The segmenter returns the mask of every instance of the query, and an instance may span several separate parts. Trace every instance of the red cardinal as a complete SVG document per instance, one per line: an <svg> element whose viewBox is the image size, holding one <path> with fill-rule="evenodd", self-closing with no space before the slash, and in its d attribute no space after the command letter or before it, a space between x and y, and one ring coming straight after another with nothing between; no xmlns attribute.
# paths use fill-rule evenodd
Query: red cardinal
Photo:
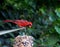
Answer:
<svg viewBox="0 0 60 47"><path fill-rule="evenodd" d="M11 22L18 25L20 27L26 27L27 26L32 27L32 22L28 22L27 20L4 20L3 22L7 23L5 22Z"/></svg>

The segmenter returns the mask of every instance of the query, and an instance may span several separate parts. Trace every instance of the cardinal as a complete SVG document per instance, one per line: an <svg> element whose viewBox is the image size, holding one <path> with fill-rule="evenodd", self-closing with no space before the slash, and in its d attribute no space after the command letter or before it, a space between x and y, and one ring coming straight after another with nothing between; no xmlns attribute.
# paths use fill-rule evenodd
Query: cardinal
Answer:
<svg viewBox="0 0 60 47"><path fill-rule="evenodd" d="M8 23L6 22L11 22L19 26L20 27L26 27L27 26L32 27L32 22L30 22L26 20L3 20L3 22Z"/></svg>

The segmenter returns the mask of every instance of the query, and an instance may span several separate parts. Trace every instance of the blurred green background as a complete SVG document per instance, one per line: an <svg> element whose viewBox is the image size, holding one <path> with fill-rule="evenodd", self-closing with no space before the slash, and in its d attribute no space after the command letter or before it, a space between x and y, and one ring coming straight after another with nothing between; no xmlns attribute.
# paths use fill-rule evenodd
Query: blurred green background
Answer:
<svg viewBox="0 0 60 47"><path fill-rule="evenodd" d="M60 0L0 0L0 30L6 30L11 29L18 28L18 26L11 23L6 23L4 24L2 20L7 20L7 19L11 20L24 19L32 22L33 24L32 28L27 28L25 32L25 30L20 30L23 32L15 32L3 35L0 36L0 47L12 47L13 39L18 35L22 35L24 31L27 35L30 35L34 37L35 38L34 43L34 47L60 47Z"/></svg>

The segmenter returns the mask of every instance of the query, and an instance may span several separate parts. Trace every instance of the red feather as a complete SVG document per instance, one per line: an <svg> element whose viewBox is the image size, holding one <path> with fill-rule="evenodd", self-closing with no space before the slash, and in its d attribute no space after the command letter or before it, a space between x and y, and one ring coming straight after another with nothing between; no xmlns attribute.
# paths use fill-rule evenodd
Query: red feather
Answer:
<svg viewBox="0 0 60 47"><path fill-rule="evenodd" d="M5 22L11 22L18 25L20 27L26 27L27 26L32 27L32 22L28 22L27 20L4 20L3 22L7 23Z"/></svg>

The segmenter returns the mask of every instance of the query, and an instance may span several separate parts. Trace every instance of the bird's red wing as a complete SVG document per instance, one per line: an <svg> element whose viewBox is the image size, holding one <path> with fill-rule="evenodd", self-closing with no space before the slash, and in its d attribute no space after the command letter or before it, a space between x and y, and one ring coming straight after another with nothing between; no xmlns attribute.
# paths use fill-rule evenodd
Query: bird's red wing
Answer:
<svg viewBox="0 0 60 47"><path fill-rule="evenodd" d="M24 20L16 20L14 23L18 25L20 27L26 27L28 25L28 21Z"/></svg>

